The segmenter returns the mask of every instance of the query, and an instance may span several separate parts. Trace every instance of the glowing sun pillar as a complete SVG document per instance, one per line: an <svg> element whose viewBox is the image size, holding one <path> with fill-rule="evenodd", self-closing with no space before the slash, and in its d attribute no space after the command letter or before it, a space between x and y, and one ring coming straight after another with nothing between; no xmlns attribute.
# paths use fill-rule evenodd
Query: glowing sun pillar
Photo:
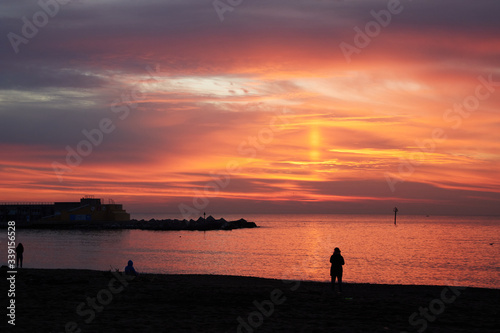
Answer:
<svg viewBox="0 0 500 333"><path fill-rule="evenodd" d="M309 152L310 160L314 161L319 160L320 156L320 151L321 135L319 127L315 126L310 127L309 138Z"/></svg>

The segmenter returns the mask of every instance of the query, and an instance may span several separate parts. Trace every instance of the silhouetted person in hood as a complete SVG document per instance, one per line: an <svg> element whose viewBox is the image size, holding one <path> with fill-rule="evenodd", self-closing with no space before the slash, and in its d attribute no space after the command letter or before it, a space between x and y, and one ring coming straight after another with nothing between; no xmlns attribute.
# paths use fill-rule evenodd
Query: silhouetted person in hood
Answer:
<svg viewBox="0 0 500 333"><path fill-rule="evenodd" d="M331 277L332 291L335 291L335 280L338 279L339 291L340 292L342 292L342 283L343 267L342 267L345 263L343 258L340 253L341 253L339 247L335 248L333 253L331 257L330 258L331 267L330 272Z"/></svg>
<svg viewBox="0 0 500 333"><path fill-rule="evenodd" d="M134 261L130 260L128 261L128 265L126 266L124 271L126 275L130 275L137 276L138 274L134 268L133 266L133 262Z"/></svg>

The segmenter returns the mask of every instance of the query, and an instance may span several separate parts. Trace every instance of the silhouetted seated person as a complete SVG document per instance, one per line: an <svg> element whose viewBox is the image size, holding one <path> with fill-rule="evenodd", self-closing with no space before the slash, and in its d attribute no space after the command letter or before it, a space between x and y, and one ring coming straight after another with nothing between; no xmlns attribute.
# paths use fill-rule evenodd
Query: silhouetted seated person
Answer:
<svg viewBox="0 0 500 333"><path fill-rule="evenodd" d="M133 262L134 261L130 260L128 261L128 265L126 266L124 271L126 275L137 276L138 276L138 274L133 266Z"/></svg>
<svg viewBox="0 0 500 333"><path fill-rule="evenodd" d="M331 268L330 272L331 278L332 291L335 291L335 280L338 279L339 291L339 293L342 292L342 283L343 267L342 267L345 263L343 258L340 253L341 252L339 248L335 248L333 253L330 259L331 264Z"/></svg>

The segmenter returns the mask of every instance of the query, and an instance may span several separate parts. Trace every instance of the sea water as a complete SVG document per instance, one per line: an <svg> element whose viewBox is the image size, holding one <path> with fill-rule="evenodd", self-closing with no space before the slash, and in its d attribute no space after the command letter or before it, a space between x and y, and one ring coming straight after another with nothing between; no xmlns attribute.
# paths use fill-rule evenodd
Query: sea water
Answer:
<svg viewBox="0 0 500 333"><path fill-rule="evenodd" d="M179 274L217 274L317 281L329 281L329 259L335 247L339 247L345 260L344 282L395 284L449 285L500 288L500 217L412 216L399 215L396 226L391 215L275 215L222 216L228 220L243 218L256 222L259 228L227 231L152 231L130 230L97 231L65 230L17 230L17 241L24 244L24 266L31 268L71 268L104 270L123 269L129 259L134 261L136 269L141 272ZM132 217L149 219L153 216L140 215ZM5 264L6 258L0 258L0 263ZM3 247L7 239L0 238ZM155 215L156 218L173 217Z"/></svg>

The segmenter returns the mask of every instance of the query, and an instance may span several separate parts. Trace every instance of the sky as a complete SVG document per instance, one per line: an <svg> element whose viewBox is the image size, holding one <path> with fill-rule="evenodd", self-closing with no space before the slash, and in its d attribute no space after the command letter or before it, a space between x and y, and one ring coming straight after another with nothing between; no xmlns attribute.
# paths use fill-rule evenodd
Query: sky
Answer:
<svg viewBox="0 0 500 333"><path fill-rule="evenodd" d="M0 202L36 202L77 201L86 194L123 204L130 213L169 213L184 217L230 213L341 213L390 214L397 205L400 214L441 214L500 215L500 115L500 2L493 0L472 1L284 0L142 0L76 0L0 1Z"/></svg>

